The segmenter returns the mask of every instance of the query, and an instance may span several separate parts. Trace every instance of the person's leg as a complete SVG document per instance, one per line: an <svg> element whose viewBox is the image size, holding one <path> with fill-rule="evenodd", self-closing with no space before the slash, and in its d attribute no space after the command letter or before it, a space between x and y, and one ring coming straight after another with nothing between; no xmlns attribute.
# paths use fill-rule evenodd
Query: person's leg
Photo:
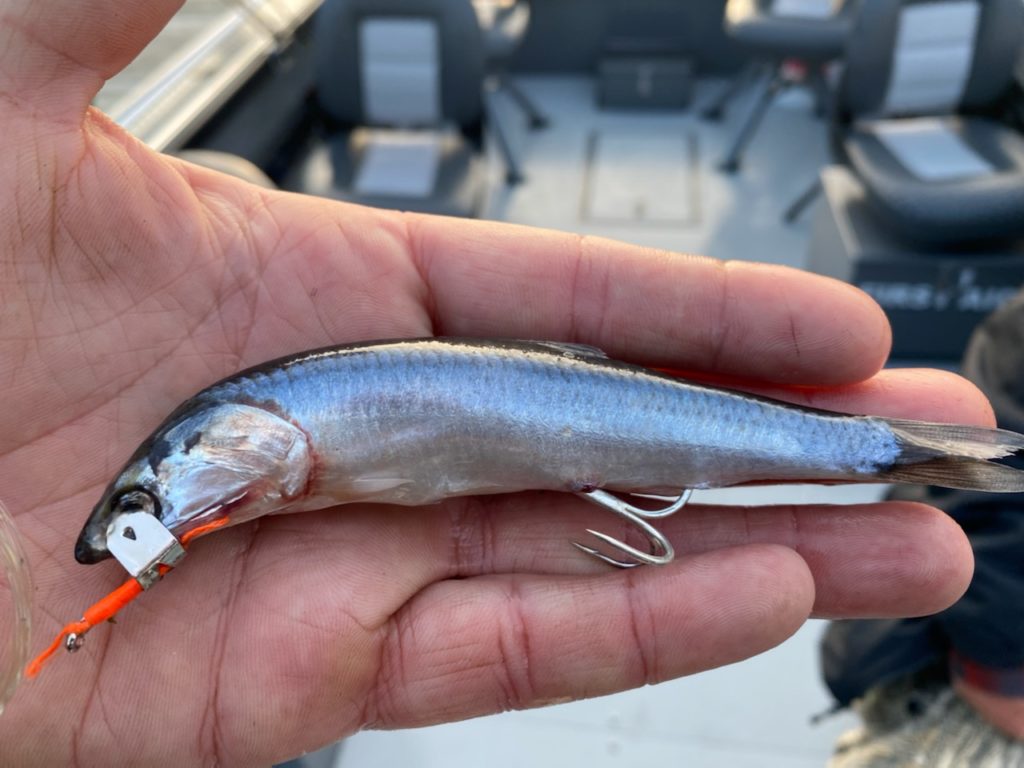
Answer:
<svg viewBox="0 0 1024 768"><path fill-rule="evenodd" d="M871 690L880 685L904 679L929 670L942 677L946 674L945 660L947 651L937 621L933 616L914 619L833 621L828 625L820 648L823 679L841 709L861 699Z"/></svg>
<svg viewBox="0 0 1024 768"><path fill-rule="evenodd" d="M1014 738L1024 741L1024 494L972 498L968 495L945 491L946 500L940 503L962 526L971 540L976 562L975 575L965 597L941 616L941 622L952 647L951 666L956 692L986 720ZM1020 294L989 317L973 336L964 357L963 372L991 399L1000 427L1017 430L1024 428L1024 293ZM1006 461L1019 466L1024 464L1024 458L1015 457Z"/></svg>
<svg viewBox="0 0 1024 768"><path fill-rule="evenodd" d="M830 630L822 647L823 672L840 705L852 698L865 726L842 737L831 764L832 768L861 768L902 765L907 758L924 765L944 764L969 749L973 765L1024 766L1024 494L987 494L908 486L895 487L889 498L922 501L944 510L962 525L975 551L976 575L961 601L924 624L932 632L926 645L921 634L908 632L918 625L912 622L858 622L861 626ZM964 358L963 371L992 401L1000 426L1018 431L1024 428L1024 292L987 319L972 337ZM925 669L939 659L936 675ZM856 642L836 642L844 636L856 638ZM916 667L911 661L920 653L922 662ZM1008 463L1021 463L1024 459L1014 456Z"/></svg>
<svg viewBox="0 0 1024 768"><path fill-rule="evenodd" d="M938 617L938 623L949 644L949 669L955 692L986 721L1013 738L1024 741L1024 554L1024 494L1002 496L931 490L927 500L945 510L961 524L971 541L976 561L974 578L963 598Z"/></svg>

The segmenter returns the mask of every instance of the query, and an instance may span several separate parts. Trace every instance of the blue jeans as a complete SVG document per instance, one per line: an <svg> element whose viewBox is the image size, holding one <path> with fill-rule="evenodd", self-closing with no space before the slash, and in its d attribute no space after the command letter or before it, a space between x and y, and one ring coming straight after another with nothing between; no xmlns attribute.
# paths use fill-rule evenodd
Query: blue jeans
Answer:
<svg viewBox="0 0 1024 768"><path fill-rule="evenodd" d="M1024 494L989 494L933 488L898 487L889 498L927 502L944 510L962 526L974 549L976 568L972 582L964 597L948 610L930 617L901 620L860 620L832 622L821 648L823 677L840 705L847 704L875 685L934 666L992 692L1024 697ZM1024 291L985 320L972 336L962 364L963 373L991 399L1000 427L1024 433ZM1024 467L1024 458L1014 457L1005 463Z"/></svg>
<svg viewBox="0 0 1024 768"><path fill-rule="evenodd" d="M940 507L960 523L971 541L976 561L974 579L964 596L949 609L933 616L912 619L832 621L821 644L822 668L825 681L839 704L845 705L871 687L934 666L947 671L952 660L952 671L974 685L1007 695L1024 695L1024 494L987 494L940 489L900 487L890 497L924 502Z"/></svg>

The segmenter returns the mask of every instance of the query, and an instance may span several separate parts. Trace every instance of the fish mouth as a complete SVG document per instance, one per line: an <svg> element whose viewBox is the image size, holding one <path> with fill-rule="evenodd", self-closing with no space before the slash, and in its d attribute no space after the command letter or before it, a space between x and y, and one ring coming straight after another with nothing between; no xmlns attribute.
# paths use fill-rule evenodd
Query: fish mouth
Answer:
<svg viewBox="0 0 1024 768"><path fill-rule="evenodd" d="M75 544L74 555L77 562L86 565L95 564L114 557L107 545L107 530L118 514L98 509L94 517L87 521ZM203 523L209 514L215 513L244 498L246 494L242 493L228 502L220 502L201 509L197 513L188 515L187 519L191 524L184 526L172 533L177 539L183 532Z"/></svg>
<svg viewBox="0 0 1024 768"><path fill-rule="evenodd" d="M90 522L84 527L75 544L74 555L77 562L81 564L89 565L98 563L108 559L112 556L106 544L106 527Z"/></svg>
<svg viewBox="0 0 1024 768"><path fill-rule="evenodd" d="M113 557L107 545L107 535L110 525L118 515L127 510L145 509L155 513L161 509L152 492L137 484L119 488L112 484L105 492L101 500L93 509L81 531L75 545L75 560L81 564L94 564Z"/></svg>

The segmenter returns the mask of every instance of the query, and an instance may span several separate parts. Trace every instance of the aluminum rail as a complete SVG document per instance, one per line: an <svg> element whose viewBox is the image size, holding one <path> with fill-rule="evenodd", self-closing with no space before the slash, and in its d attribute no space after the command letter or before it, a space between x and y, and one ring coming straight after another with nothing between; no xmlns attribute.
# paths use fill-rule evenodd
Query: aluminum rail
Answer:
<svg viewBox="0 0 1024 768"><path fill-rule="evenodd" d="M296 28L308 19L322 0L189 0L135 64L110 81L94 102L123 127L150 146L161 151L172 151L181 147L255 72L274 52L287 43Z"/></svg>

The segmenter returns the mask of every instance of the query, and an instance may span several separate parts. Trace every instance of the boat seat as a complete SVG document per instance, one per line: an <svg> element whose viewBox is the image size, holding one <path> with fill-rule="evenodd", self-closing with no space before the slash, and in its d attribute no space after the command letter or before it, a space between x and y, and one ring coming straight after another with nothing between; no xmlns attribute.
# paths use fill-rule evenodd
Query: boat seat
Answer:
<svg viewBox="0 0 1024 768"><path fill-rule="evenodd" d="M755 61L737 76L702 113L706 119L720 119L728 103L748 80L757 78L757 91L750 112L742 124L719 167L730 174L738 170L744 153L768 109L777 96L792 86L804 84L811 86L815 94L818 112L824 115L828 98L828 86L822 70L825 64L841 57L849 30L854 1L830 0L726 0L724 26L727 36L746 49ZM798 60L802 66L795 68L788 64Z"/></svg>
<svg viewBox="0 0 1024 768"><path fill-rule="evenodd" d="M357 129L351 132L336 134L314 147L301 167L300 188L308 194L378 207L395 208L416 212L465 217L476 216L480 203L480 160L474 147L456 131L428 132L376 131L371 129Z"/></svg>
<svg viewBox="0 0 1024 768"><path fill-rule="evenodd" d="M1024 214L1024 137L994 121L981 118L950 117L943 119L865 122L851 128L845 138L845 154L867 188L875 206L889 224L913 239L948 242L988 239L1001 235L1024 234L1021 219Z"/></svg>
<svg viewBox="0 0 1024 768"><path fill-rule="evenodd" d="M482 158L484 59L482 35L470 0L327 0L319 11L313 31L317 97L327 118L323 129L294 164L284 186L304 193L379 207L468 217L480 214L487 175Z"/></svg>
<svg viewBox="0 0 1024 768"><path fill-rule="evenodd" d="M1024 139L1017 130L994 119L999 104L1012 86L1015 65L1024 35L1024 7L1019 0L876 0L865 4L852 31L840 101L839 143L842 154L865 186L869 200L881 218L905 238L922 243L950 243L1024 236Z"/></svg>
<svg viewBox="0 0 1024 768"><path fill-rule="evenodd" d="M528 29L531 15L530 3L525 0L476 0L475 6L484 35L485 54L489 64L499 64L504 67L520 47Z"/></svg>
<svg viewBox="0 0 1024 768"><path fill-rule="evenodd" d="M842 54L849 28L849 14L839 12L842 6L831 0L729 0L726 5L725 28L727 35L755 55L771 59L795 58L810 62L827 62L835 59Z"/></svg>
<svg viewBox="0 0 1024 768"><path fill-rule="evenodd" d="M548 119L519 87L508 73L510 61L521 46L529 28L531 13L531 6L529 0L476 0L475 6L484 35L484 47L487 67L495 76L499 88L508 94L527 118L530 128L539 129L548 126Z"/></svg>

